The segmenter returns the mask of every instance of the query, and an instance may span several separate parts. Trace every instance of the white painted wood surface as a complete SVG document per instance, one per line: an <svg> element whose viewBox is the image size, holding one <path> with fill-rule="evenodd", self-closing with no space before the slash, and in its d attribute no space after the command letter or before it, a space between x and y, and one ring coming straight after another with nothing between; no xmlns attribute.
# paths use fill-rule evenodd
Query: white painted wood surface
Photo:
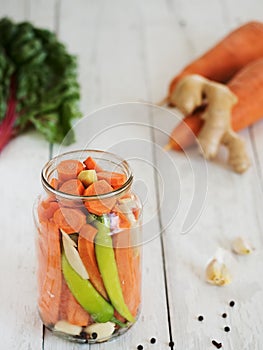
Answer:
<svg viewBox="0 0 263 350"><path fill-rule="evenodd" d="M143 195L145 206L146 235L156 235L162 227L165 233L144 245L143 292L143 305L140 319L134 328L117 341L102 345L82 346L64 342L43 329L36 310L36 288L34 234L31 210L34 199L40 191L39 175L42 165L49 159L50 145L34 132L27 133L13 140L0 156L1 231L0 246L0 349L13 350L46 350L91 348L97 350L132 350L142 343L145 349L169 349L169 341L173 340L177 350L213 349L212 338L222 342L225 350L262 350L263 334L263 283L261 277L263 266L262 211L263 165L262 146L263 124L259 123L242 133L247 142L253 163L251 169L241 177L214 163L205 164L195 151L189 152L188 159L177 153L164 154L160 148L166 141L166 135L176 123L176 116L162 110L151 110L149 106L121 105L94 112L99 108L120 102L135 101L158 101L165 95L169 81L178 70L237 25L253 19L263 20L263 4L261 0L186 0L105 1L69 0L1 0L0 16L8 15L16 20L31 20L37 25L55 30L71 51L79 56L80 69L79 73L82 90L82 111L87 117L76 126L78 141L71 149L86 146L116 151L131 161L137 180L135 185ZM225 288L217 288L204 283L204 267L219 246L230 251L231 239L240 234L249 237L257 249L252 256L232 259L233 283ZM200 218L188 234L180 234L192 199L197 192L201 203L192 209ZM238 303L232 310L227 304L232 298ZM148 343L152 335L158 339L155 345ZM196 321L199 314L205 315L204 323ZM53 155L65 148L53 146ZM231 327L231 333L225 333L223 328L226 324ZM230 316L226 319L220 317L224 311ZM160 214L155 209L161 200ZM178 209L171 223L171 214Z"/></svg>

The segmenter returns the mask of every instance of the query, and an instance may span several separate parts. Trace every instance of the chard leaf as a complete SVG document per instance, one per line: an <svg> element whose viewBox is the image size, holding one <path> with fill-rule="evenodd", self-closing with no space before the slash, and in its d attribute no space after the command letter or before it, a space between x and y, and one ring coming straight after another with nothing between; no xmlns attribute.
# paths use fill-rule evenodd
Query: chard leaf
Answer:
<svg viewBox="0 0 263 350"><path fill-rule="evenodd" d="M21 132L32 126L42 133L49 142L54 143L59 143L63 141L66 135L66 143L69 144L74 141L74 134L71 128L71 124L74 119L82 116L79 109L80 89L77 79L77 60L75 56L69 54L64 44L59 42L55 34L45 29L35 28L30 22L14 23L9 18L4 18L0 20L0 129L3 133L6 131L1 129L3 120L8 117L7 113L12 79L14 87L16 103L16 120L14 125L16 134Z"/></svg>

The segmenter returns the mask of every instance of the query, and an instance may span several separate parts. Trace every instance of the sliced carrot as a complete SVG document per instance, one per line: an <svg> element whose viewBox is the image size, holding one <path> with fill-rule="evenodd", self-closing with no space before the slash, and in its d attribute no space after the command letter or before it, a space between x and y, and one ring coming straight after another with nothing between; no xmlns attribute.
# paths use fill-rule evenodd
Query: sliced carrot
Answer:
<svg viewBox="0 0 263 350"><path fill-rule="evenodd" d="M89 157L83 162L88 170L94 169L95 170L97 171L95 172L102 172L103 170L96 162L92 157Z"/></svg>
<svg viewBox="0 0 263 350"><path fill-rule="evenodd" d="M81 211L82 210L69 208L61 207L54 212L53 219L54 221L59 227L61 229L67 233L70 234L70 233L79 232L81 228L86 222L86 215Z"/></svg>
<svg viewBox="0 0 263 350"><path fill-rule="evenodd" d="M38 217L40 222L45 221L46 221L52 218L55 211L59 208L59 204L55 201L51 200L49 198L45 200L44 200L39 203L38 210Z"/></svg>
<svg viewBox="0 0 263 350"><path fill-rule="evenodd" d="M85 224L80 231L78 241L78 249L79 253L84 265L85 266L90 278L90 280L93 285L102 296L106 299L108 299L106 291L98 268L96 259L94 243L95 237L97 233L97 229L92 226L93 225Z"/></svg>
<svg viewBox="0 0 263 350"><path fill-rule="evenodd" d="M139 252L135 253L137 252L135 251L139 249L135 247L133 249L133 266L134 284L134 288L135 294L137 297L137 301L135 302L133 306L136 311L134 311L138 313L141 302L141 283L142 279L141 262L141 256Z"/></svg>
<svg viewBox="0 0 263 350"><path fill-rule="evenodd" d="M106 181L115 189L120 187L123 186L126 181L126 175L124 174L119 173L115 172L104 171L102 172L97 172L98 181L99 180L104 180Z"/></svg>
<svg viewBox="0 0 263 350"><path fill-rule="evenodd" d="M115 308L114 313L114 317L118 319L120 322L125 323L126 321L126 319L119 314Z"/></svg>
<svg viewBox="0 0 263 350"><path fill-rule="evenodd" d="M116 202L116 198L102 198L104 199L92 200L87 200L85 203L86 208L92 213L99 215L109 213L114 206ZM84 192L85 197L86 196L90 196L103 194L108 193L113 191L113 188L109 185L107 181L103 180L99 180L90 185Z"/></svg>
<svg viewBox="0 0 263 350"><path fill-rule="evenodd" d="M59 308L61 293L62 282L61 267L60 237L59 229L57 225L51 222L47 222L39 229L44 231L42 238L45 237L46 239L47 250L41 252L44 255L40 261L39 270L39 275L44 279L40 280L39 278L40 285L39 286L39 309L43 322L47 325L55 324L58 320L59 314Z"/></svg>
<svg viewBox="0 0 263 350"><path fill-rule="evenodd" d="M57 190L59 186L59 182L57 178L52 178L50 182L50 185L53 189Z"/></svg>
<svg viewBox="0 0 263 350"><path fill-rule="evenodd" d="M127 229L131 228L131 224L129 220L125 214L119 210L114 208L113 207L113 212L118 216L119 220L118 224L119 226L119 228L123 229Z"/></svg>
<svg viewBox="0 0 263 350"><path fill-rule="evenodd" d="M41 221L38 228L37 245L38 268L37 272L38 280L39 295L41 295L44 280L47 273L48 251L48 221Z"/></svg>
<svg viewBox="0 0 263 350"><path fill-rule="evenodd" d="M138 268L137 263L134 258L133 249L131 246L131 234L130 230L126 230L113 235L113 243L115 252L115 256L118 269L119 276L121 283L122 290L125 302L133 316L135 317L137 314L141 299L140 290L138 286L141 282L136 280L142 278L137 272Z"/></svg>
<svg viewBox="0 0 263 350"><path fill-rule="evenodd" d="M122 199L131 198L132 196L131 191L130 190L126 192L121 198Z"/></svg>
<svg viewBox="0 0 263 350"><path fill-rule="evenodd" d="M60 304L59 317L59 319L64 320L74 325L82 326L86 326L92 323L92 319L90 315L84 310L74 297L68 287L63 277L62 282L62 288Z"/></svg>
<svg viewBox="0 0 263 350"><path fill-rule="evenodd" d="M59 191L69 194L76 195L82 195L85 189L81 181L77 179L72 179L65 182L59 187Z"/></svg>
<svg viewBox="0 0 263 350"><path fill-rule="evenodd" d="M64 182L71 179L76 179L78 175L84 168L83 164L80 161L71 159L72 160L65 160L60 162L57 166L58 178L59 182Z"/></svg>
<svg viewBox="0 0 263 350"><path fill-rule="evenodd" d="M81 229L79 233L80 236L93 243L96 235L98 231L95 227L89 224L85 224Z"/></svg>

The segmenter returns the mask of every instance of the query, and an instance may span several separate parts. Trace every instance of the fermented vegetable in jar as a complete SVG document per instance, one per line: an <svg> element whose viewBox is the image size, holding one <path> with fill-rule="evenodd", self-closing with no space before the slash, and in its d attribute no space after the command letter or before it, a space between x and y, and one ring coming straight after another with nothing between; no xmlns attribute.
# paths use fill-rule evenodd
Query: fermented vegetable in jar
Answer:
<svg viewBox="0 0 263 350"><path fill-rule="evenodd" d="M141 231L142 209L140 200L132 190L133 175L127 162L113 154L100 151L83 150L63 154L49 161L44 167L42 173L42 182L45 193L39 197L34 207L34 216L37 229L38 283L38 305L40 316L45 326L57 335L81 343L95 343L109 340L123 333L135 323L140 312L141 296L141 248L142 236Z"/></svg>

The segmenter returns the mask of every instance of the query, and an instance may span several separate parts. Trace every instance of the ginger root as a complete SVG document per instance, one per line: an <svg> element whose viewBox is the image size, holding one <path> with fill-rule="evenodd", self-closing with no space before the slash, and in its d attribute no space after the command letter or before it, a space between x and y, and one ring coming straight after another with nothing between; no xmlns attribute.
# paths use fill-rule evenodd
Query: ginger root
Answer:
<svg viewBox="0 0 263 350"><path fill-rule="evenodd" d="M181 79L177 85L170 99L185 115L192 113L198 107L204 104L208 104L202 115L202 119L204 120L204 124L198 136L198 143L201 152L206 159L211 159L216 156L220 143L228 148L229 155L228 162L237 173L242 173L247 170L250 164L248 156L246 151L244 142L233 130L231 126L231 115L232 109L238 100L235 94L225 85L211 81L199 75L189 75Z"/></svg>

